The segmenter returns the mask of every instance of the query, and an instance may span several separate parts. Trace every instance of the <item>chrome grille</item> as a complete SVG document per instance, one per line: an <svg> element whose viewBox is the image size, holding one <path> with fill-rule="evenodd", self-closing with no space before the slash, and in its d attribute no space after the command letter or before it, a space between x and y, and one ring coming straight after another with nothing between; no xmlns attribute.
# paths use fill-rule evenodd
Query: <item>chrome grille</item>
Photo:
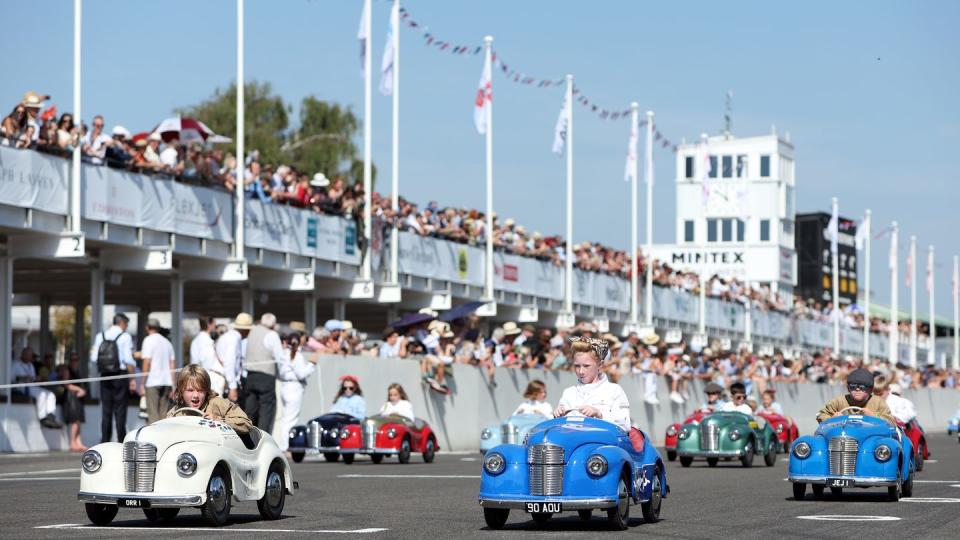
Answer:
<svg viewBox="0 0 960 540"><path fill-rule="evenodd" d="M517 439L518 431L516 427L510 423L506 423L501 426L502 443L507 444L517 444Z"/></svg>
<svg viewBox="0 0 960 540"><path fill-rule="evenodd" d="M316 448L321 446L321 435L323 430L318 421L311 421L307 427L307 446L311 448Z"/></svg>
<svg viewBox="0 0 960 540"><path fill-rule="evenodd" d="M716 424L708 423L700 424L700 440L701 450L710 451L717 451L719 448L719 429Z"/></svg>
<svg viewBox="0 0 960 540"><path fill-rule="evenodd" d="M362 426L362 431L361 435L362 439L362 448L371 448L375 447L376 440L377 426L375 421L367 421Z"/></svg>
<svg viewBox="0 0 960 540"><path fill-rule="evenodd" d="M851 476L855 474L856 466L856 462L859 446L856 438L844 436L831 438L828 445L829 453L829 469L831 475L844 476Z"/></svg>
<svg viewBox="0 0 960 540"><path fill-rule="evenodd" d="M564 452L563 447L547 444L529 446L528 457L530 491L531 495L561 495L563 486L563 474Z"/></svg>
<svg viewBox="0 0 960 540"><path fill-rule="evenodd" d="M154 487L154 481L156 469L156 458L157 450L155 446L149 443L134 441L128 441L123 444L122 450L124 477L125 490L129 492L152 492Z"/></svg>

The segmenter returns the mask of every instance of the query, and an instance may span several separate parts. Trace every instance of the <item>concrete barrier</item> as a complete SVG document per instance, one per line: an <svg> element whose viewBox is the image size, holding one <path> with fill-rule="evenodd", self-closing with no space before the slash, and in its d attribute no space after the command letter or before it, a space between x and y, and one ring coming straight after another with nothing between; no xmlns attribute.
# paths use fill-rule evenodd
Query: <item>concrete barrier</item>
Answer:
<svg viewBox="0 0 960 540"><path fill-rule="evenodd" d="M473 451L478 449L480 431L484 426L497 423L511 414L522 400L523 391L530 380L539 379L546 382L549 402L555 406L564 388L576 384L572 372L510 369L499 369L496 374L497 388L490 388L478 367L456 364L448 381L452 395L442 395L432 391L421 382L418 362L411 360L332 356L320 358L317 370L308 382L300 417L302 422L327 412L331 406L342 375L350 374L358 377L367 405L367 414L374 415L386 400L387 386L397 381L406 390L417 416L426 419L437 433L442 450ZM686 403L677 404L669 400L669 387L664 378L659 378L657 393L660 405L650 405L643 402L644 384L638 375L626 375L619 380L631 402L632 421L646 431L657 444L661 443L667 426L686 417L704 401L703 385L696 381L690 387L690 398ZM6 419L9 430L9 442L15 452L59 451L68 449L65 431L42 430L36 420L34 405L14 404L9 406ZM819 384L773 384L785 413L797 421L801 434L810 433L816 428L815 415L824 402L844 392L844 387ZM914 401L921 424L929 431L942 432L947 421L960 406L960 392L941 389L907 390L906 397ZM82 432L84 441L89 445L99 441L100 406L88 406ZM128 413L128 424L131 430L143 424L132 406ZM279 410L274 437L286 436L280 432Z"/></svg>

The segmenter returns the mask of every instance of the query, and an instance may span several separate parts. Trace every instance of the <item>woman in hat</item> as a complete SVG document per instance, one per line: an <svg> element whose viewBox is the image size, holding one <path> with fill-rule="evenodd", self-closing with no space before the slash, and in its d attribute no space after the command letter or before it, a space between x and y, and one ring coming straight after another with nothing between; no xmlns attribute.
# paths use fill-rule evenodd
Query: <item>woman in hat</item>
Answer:
<svg viewBox="0 0 960 540"><path fill-rule="evenodd" d="M611 382L601 370L601 366L608 355L608 342L599 339L580 337L570 338L573 361L573 368L578 380L577 384L564 390L554 414L556 418L575 411L584 416L601 419L615 424L628 432L631 430L629 401L621 386Z"/></svg>
<svg viewBox="0 0 960 540"><path fill-rule="evenodd" d="M344 375L339 378L340 382L340 387L334 401L334 404L330 411L332 413L340 413L349 415L359 419L366 418L366 402L362 395L362 391L359 385L358 379L352 375Z"/></svg>
<svg viewBox="0 0 960 540"><path fill-rule="evenodd" d="M284 361L277 363L277 378L280 382L280 396L283 407L283 413L281 421L282 429L280 433L289 433L290 429L299 423L302 401L307 381L314 372L318 356L312 353L309 359L305 358L302 352L302 334L295 329L286 336L283 343L285 352ZM277 442L282 451L286 451L288 444L287 437L280 436Z"/></svg>

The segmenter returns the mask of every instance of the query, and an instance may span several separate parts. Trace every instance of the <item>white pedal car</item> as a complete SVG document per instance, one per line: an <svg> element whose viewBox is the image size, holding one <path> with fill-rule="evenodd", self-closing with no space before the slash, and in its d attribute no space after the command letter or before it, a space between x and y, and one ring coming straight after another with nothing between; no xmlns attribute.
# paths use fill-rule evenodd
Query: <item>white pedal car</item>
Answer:
<svg viewBox="0 0 960 540"><path fill-rule="evenodd" d="M270 520L280 519L286 497L295 487L289 465L272 436L253 427L248 435L241 436L228 425L203 418L203 411L191 408L183 408L194 415L164 419L127 434L123 443L110 442L97 445L83 453L79 500L85 503L87 516L95 525L107 525L114 519L120 508L140 508L149 520L171 520L185 507L199 508L208 522L219 527L227 523L232 501L257 501L261 517Z"/></svg>

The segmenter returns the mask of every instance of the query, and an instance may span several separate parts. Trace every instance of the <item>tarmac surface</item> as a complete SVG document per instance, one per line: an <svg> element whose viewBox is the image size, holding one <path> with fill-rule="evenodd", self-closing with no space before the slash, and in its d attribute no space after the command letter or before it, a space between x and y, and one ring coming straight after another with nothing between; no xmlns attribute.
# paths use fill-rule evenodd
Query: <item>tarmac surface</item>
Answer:
<svg viewBox="0 0 960 540"><path fill-rule="evenodd" d="M230 525L222 529L208 528L197 510L185 510L171 523L150 523L139 510L122 509L110 527L92 527L75 495L79 486L79 456L75 454L24 455L0 455L0 538L149 538L200 537L228 534L235 538L359 537L364 538L508 538L560 536L566 538L624 537L642 535L688 538L818 537L823 538L957 538L960 534L960 445L942 432L927 434L933 456L916 478L913 498L887 503L885 490L853 490L836 499L813 500L809 488L805 500L794 501L790 483L786 482L787 456L782 453L773 467L765 467L759 458L752 469L741 468L737 462L723 462L711 469L701 460L685 470L676 462L666 464L671 494L664 502L659 523L644 523L637 506L631 508L630 528L623 532L608 531L605 514L583 523L575 513L567 512L539 527L522 512L513 511L503 531L487 530L476 496L479 484L480 454L439 454L433 464L425 464L416 454L407 466L388 458L378 465L360 457L354 464L328 463L313 456L292 467L300 488L287 502L281 520L262 521L253 502L234 503Z"/></svg>

